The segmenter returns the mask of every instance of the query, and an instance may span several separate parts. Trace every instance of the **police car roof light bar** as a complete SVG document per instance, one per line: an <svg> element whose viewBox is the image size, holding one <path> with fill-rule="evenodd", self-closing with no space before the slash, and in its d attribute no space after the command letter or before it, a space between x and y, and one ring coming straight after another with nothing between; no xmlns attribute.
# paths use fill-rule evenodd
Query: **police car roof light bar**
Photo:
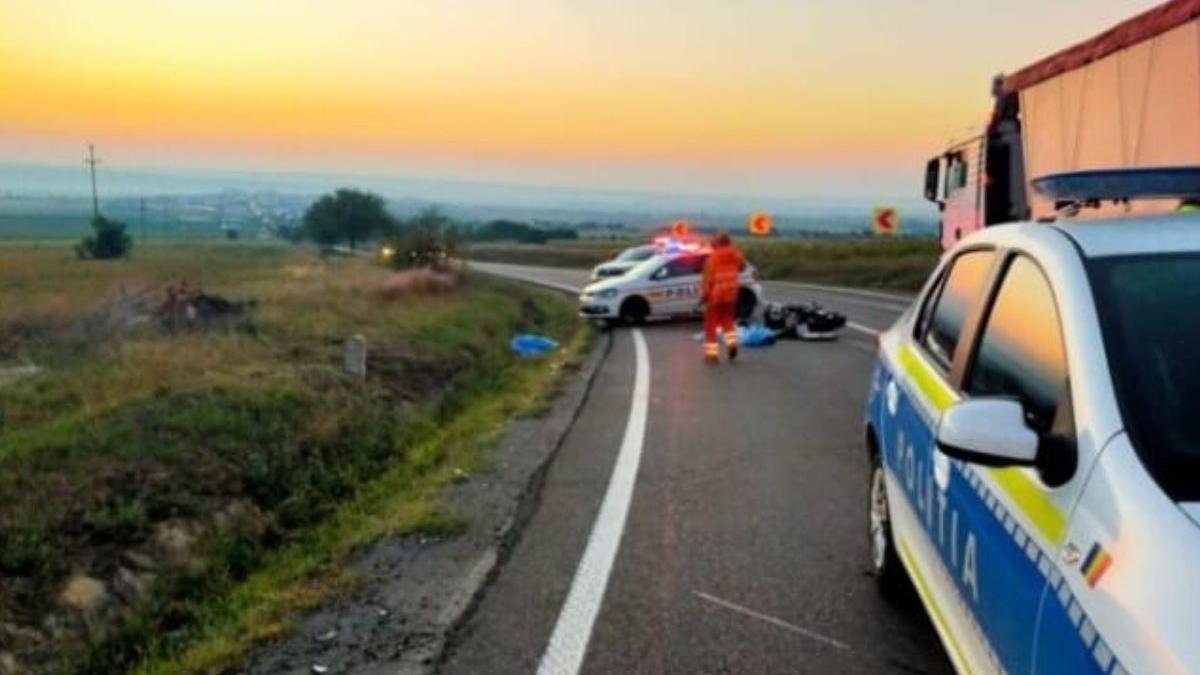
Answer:
<svg viewBox="0 0 1200 675"><path fill-rule="evenodd" d="M1086 170L1051 174L1033 179L1032 184L1035 190L1044 197L1059 202L1089 203L1103 201L1122 201L1171 198L1188 199L1200 198L1200 166L1167 166L1154 167Z"/></svg>

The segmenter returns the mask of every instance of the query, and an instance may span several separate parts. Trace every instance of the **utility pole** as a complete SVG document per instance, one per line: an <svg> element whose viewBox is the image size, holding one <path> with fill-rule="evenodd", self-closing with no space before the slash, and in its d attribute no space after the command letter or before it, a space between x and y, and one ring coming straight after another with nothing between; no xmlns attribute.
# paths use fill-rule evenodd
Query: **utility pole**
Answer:
<svg viewBox="0 0 1200 675"><path fill-rule="evenodd" d="M146 222L146 201L144 197L141 197L139 202L140 222L141 238L143 243L145 243L147 237Z"/></svg>
<svg viewBox="0 0 1200 675"><path fill-rule="evenodd" d="M88 149L88 157L84 159L84 163L88 165L90 169L91 178L93 209L94 218L99 218L97 190L96 183L96 166L101 161L95 157L94 149L94 145L89 144Z"/></svg>

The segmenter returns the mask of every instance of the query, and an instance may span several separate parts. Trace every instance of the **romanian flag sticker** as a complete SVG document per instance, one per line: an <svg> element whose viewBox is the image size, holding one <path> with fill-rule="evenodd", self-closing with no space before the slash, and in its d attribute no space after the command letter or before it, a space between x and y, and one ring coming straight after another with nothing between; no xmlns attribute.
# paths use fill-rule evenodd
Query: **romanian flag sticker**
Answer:
<svg viewBox="0 0 1200 675"><path fill-rule="evenodd" d="M1112 563L1112 558L1109 553L1100 546L1099 543L1094 543L1090 551L1084 560L1081 568L1081 572L1090 588L1095 587Z"/></svg>

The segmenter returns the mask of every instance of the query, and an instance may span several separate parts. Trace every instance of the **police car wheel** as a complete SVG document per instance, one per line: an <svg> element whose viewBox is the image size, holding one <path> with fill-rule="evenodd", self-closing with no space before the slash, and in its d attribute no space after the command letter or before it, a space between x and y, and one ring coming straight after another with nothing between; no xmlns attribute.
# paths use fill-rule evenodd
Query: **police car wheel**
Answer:
<svg viewBox="0 0 1200 675"><path fill-rule="evenodd" d="M635 296L626 299L621 305L619 313L622 322L629 325L637 325L643 323L648 315L650 308L646 301L642 297Z"/></svg>
<svg viewBox="0 0 1200 675"><path fill-rule="evenodd" d="M872 568L878 587L885 596L899 600L903 597L908 584L906 576L896 552L891 529L884 470L877 453L872 453L869 504L868 510Z"/></svg>

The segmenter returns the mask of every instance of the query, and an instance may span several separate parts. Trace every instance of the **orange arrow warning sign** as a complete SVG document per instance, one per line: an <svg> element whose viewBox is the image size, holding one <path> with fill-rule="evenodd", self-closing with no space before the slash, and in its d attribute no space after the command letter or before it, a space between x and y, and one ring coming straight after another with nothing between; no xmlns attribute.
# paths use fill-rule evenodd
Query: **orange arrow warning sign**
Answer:
<svg viewBox="0 0 1200 675"><path fill-rule="evenodd" d="M873 212L873 230L876 235L888 236L896 234L898 231L899 220L897 210L893 207L876 207Z"/></svg>
<svg viewBox="0 0 1200 675"><path fill-rule="evenodd" d="M766 236L771 234L773 226L772 219L769 213L763 211L759 211L751 214L748 220L748 229L750 234L758 236Z"/></svg>

